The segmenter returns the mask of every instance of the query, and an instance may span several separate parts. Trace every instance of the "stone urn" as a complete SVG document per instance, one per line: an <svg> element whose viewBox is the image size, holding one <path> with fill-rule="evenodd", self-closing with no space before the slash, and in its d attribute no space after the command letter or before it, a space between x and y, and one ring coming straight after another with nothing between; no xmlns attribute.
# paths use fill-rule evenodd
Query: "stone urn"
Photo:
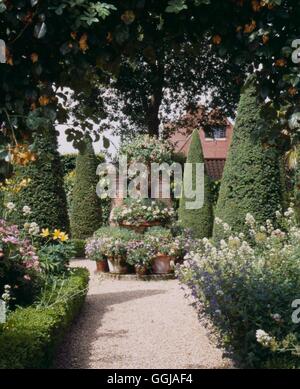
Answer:
<svg viewBox="0 0 300 389"><path fill-rule="evenodd" d="M154 257L152 268L154 273L155 274L167 274L172 273L171 260L172 262L174 258L171 256L159 253Z"/></svg>
<svg viewBox="0 0 300 389"><path fill-rule="evenodd" d="M109 271L110 273L121 274L127 274L129 273L129 269L124 258L120 257L108 257L108 261L107 259Z"/></svg>

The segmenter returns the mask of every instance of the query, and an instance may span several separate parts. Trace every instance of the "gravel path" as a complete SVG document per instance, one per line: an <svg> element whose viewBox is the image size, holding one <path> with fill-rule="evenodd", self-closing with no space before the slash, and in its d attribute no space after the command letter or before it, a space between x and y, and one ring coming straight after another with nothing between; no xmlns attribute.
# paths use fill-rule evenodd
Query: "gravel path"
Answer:
<svg viewBox="0 0 300 389"><path fill-rule="evenodd" d="M230 367L230 362L222 358L222 352L210 343L206 330L199 323L195 310L188 303L176 280L160 281L133 281L101 280L93 274L95 266L95 262L85 261L74 261L73 265L88 267L91 273L90 289L84 306L80 316L72 327L64 342L61 346L56 359L56 368L95 368L110 369L133 368L170 369L217 368Z"/></svg>

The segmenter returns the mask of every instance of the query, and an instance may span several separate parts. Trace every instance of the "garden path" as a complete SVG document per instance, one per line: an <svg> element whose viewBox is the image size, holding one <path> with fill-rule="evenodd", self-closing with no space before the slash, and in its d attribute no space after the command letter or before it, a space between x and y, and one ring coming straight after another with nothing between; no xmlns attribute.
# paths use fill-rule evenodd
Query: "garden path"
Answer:
<svg viewBox="0 0 300 389"><path fill-rule="evenodd" d="M98 276L94 275L95 263L87 260L73 261L72 266L81 266L89 268L91 275L90 287L86 302L80 316L73 325L58 353L55 364L55 368L100 368L104 369L137 368L187 369L200 368L230 368L232 363L222 357L222 351L210 342L206 329L199 322L195 311L185 298L177 280L157 281L100 280Z"/></svg>

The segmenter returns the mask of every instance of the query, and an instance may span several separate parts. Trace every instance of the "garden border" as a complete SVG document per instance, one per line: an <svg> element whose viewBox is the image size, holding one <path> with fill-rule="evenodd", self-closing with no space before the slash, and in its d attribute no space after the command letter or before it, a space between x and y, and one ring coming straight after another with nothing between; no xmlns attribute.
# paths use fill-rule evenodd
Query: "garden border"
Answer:
<svg viewBox="0 0 300 389"><path fill-rule="evenodd" d="M67 330L79 312L85 300L88 288L89 277L89 273L87 269L74 268L64 284L64 300L59 301L51 306L38 308L32 306L25 308L19 308L9 316L8 320L0 330L0 369L51 368L57 347L63 338Z"/></svg>

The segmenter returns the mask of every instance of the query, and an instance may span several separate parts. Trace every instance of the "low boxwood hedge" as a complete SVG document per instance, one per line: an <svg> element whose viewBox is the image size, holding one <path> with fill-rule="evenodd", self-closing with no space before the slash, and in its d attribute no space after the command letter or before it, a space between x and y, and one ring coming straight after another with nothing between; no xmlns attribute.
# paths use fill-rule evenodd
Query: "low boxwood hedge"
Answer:
<svg viewBox="0 0 300 389"><path fill-rule="evenodd" d="M7 369L38 368L47 368L51 367L56 349L74 318L78 313L84 301L87 291L88 286L89 274L86 269L74 269L64 281L61 288L58 290L59 296L53 296L53 291L49 291L49 297L54 303L50 305L24 308L19 308L9 315L8 321L0 328L0 369Z"/></svg>
<svg viewBox="0 0 300 389"><path fill-rule="evenodd" d="M84 258L85 256L85 249L86 241L84 240L78 239L74 239L73 238L72 243L74 247L75 254L74 255L75 258Z"/></svg>

